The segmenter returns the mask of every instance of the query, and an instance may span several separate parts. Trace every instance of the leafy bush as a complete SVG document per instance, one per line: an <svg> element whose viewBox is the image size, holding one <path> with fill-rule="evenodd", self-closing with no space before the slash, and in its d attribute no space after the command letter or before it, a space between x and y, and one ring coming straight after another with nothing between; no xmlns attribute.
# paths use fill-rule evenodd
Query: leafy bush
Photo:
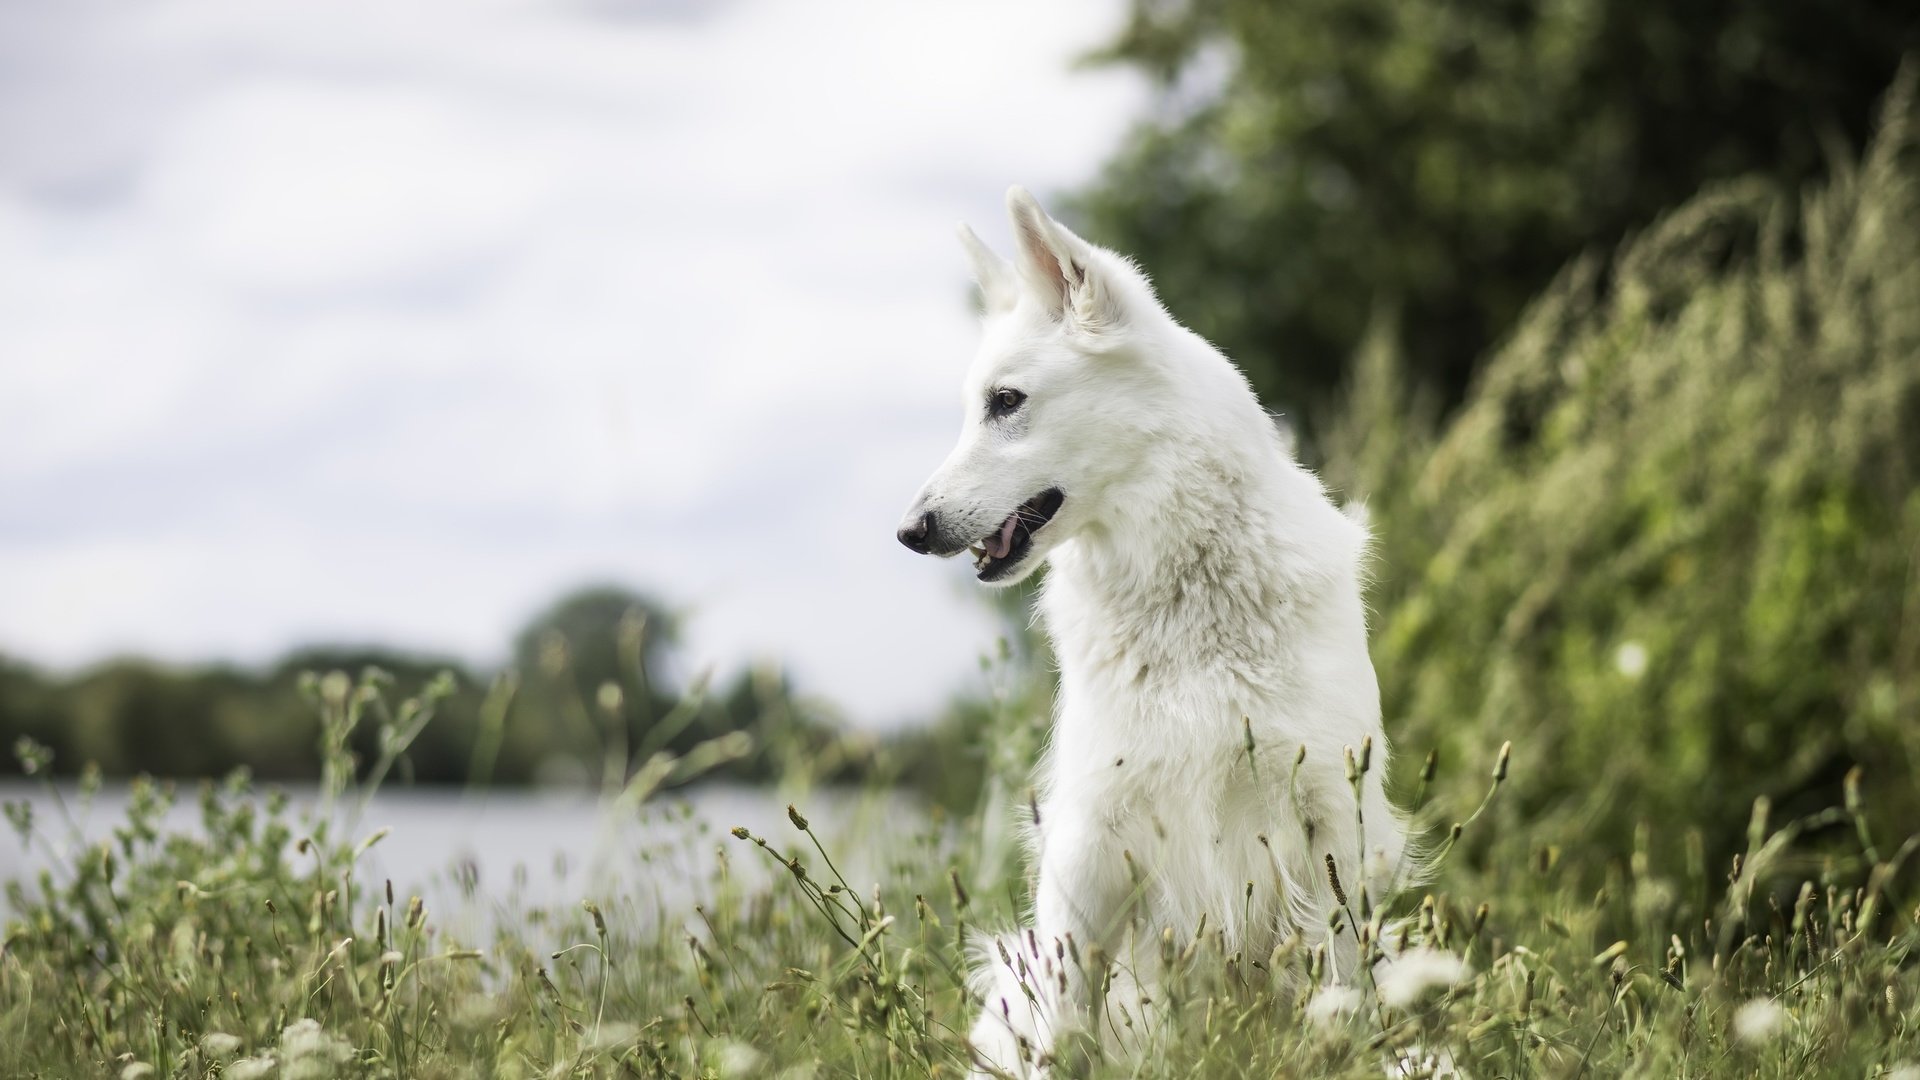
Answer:
<svg viewBox="0 0 1920 1080"><path fill-rule="evenodd" d="M1338 486L1369 498L1378 528L1375 653L1392 731L1403 748L1437 747L1444 760L1482 760L1502 739L1514 739L1513 787L1490 834L1501 859L1523 854L1540 829L1584 839L1561 853L1592 884L1623 850L1673 874L1721 871L1740 848L1755 797L1795 815L1839 801L1843 778L1855 767L1885 821L1920 823L1920 263L1920 163L1911 68L1891 93L1881 133L1862 163L1796 200L1755 182L1718 185L1664 218L1608 261L1581 259L1529 310L1444 431L1413 419L1385 337L1368 349L1346 413L1328 425L1328 472Z"/></svg>

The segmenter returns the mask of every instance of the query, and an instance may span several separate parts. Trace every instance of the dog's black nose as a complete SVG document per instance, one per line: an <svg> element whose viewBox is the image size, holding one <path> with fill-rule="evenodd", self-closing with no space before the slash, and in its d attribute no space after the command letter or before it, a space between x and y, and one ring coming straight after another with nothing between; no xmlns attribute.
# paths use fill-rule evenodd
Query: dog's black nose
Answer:
<svg viewBox="0 0 1920 1080"><path fill-rule="evenodd" d="M920 554L929 554L931 550L931 538L933 533L935 520L933 513L929 510L911 524L898 530L897 536L901 543L913 552Z"/></svg>

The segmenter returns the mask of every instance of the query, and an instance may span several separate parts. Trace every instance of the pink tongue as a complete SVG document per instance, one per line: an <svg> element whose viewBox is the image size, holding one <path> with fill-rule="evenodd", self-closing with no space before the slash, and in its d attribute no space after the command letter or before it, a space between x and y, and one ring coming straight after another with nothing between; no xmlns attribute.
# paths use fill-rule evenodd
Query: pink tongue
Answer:
<svg viewBox="0 0 1920 1080"><path fill-rule="evenodd" d="M1010 552L1012 545L1012 539L1017 523L1017 515L1013 515L1006 520L997 536L990 539L986 547L987 553L994 558L1003 558Z"/></svg>

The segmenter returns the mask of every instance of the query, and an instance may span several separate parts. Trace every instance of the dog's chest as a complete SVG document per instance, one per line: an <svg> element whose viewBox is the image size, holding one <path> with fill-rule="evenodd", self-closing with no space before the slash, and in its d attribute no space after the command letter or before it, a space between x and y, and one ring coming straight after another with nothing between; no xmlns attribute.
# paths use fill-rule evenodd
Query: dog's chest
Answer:
<svg viewBox="0 0 1920 1080"><path fill-rule="evenodd" d="M1251 871L1266 867L1270 856L1260 837L1290 837L1292 807L1281 798L1298 749L1315 745L1315 768L1336 763L1341 743L1359 744L1373 720L1363 696L1341 690L1369 671L1363 637L1329 613L1320 598L1251 573L1170 577L1135 593L1102 590L1072 568L1050 584L1042 613L1060 662L1061 678L1047 782L1056 804L1087 817L1116 842L1157 867L1164 899L1177 909L1244 887Z"/></svg>
<svg viewBox="0 0 1920 1080"><path fill-rule="evenodd" d="M1110 857L1122 858L1141 882L1142 914L1151 928L1174 927L1190 931L1204 912L1226 933L1229 948L1239 948L1252 926L1278 927L1282 898L1270 887L1273 871L1266 836L1277 828L1261 770L1280 775L1278 760L1251 766L1246 755L1221 741L1150 745L1137 742L1122 750L1108 734L1078 744L1098 748L1084 753L1072 744L1061 744L1050 762L1047 805L1043 811L1042 831L1065 824L1070 835L1091 836ZM1247 882L1259 882L1257 893L1247 891Z"/></svg>
<svg viewBox="0 0 1920 1080"><path fill-rule="evenodd" d="M1077 738L1072 729L1088 727L1087 737L1107 737L1118 752L1134 749L1145 756L1211 754L1221 740L1237 736L1244 716L1264 725L1296 695L1298 612L1281 589L1257 575L1190 574L1123 586L1069 573L1049 585L1041 615L1060 662L1062 699L1059 717L1063 736Z"/></svg>
<svg viewBox="0 0 1920 1080"><path fill-rule="evenodd" d="M1155 837L1170 832L1186 840L1219 832L1218 820L1233 815L1237 806L1257 797L1247 789L1258 781L1248 767L1247 736L1257 729L1264 741L1295 710L1284 650L1275 645L1256 658L1240 650L1169 642L1158 626L1131 627L1084 614L1055 634L1061 672L1048 785L1112 825L1130 821L1141 834L1129 838L1139 848L1155 846ZM1166 611L1165 616L1177 625L1180 614Z"/></svg>

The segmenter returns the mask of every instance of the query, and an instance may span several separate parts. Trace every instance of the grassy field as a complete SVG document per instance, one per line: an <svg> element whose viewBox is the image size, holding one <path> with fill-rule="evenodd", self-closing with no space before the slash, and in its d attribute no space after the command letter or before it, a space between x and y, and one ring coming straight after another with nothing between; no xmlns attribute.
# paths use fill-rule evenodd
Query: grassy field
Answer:
<svg viewBox="0 0 1920 1080"><path fill-rule="evenodd" d="M1311 948L1242 956L1200 925L1118 951L1161 973L1153 1053L1138 1061L1074 1057L1056 1073L1167 1078L1421 1075L1448 1060L1471 1077L1920 1077L1920 483L1920 135L1910 66L1866 155L1804 194L1739 183L1707 190L1614 255L1577 261L1488 361L1476 391L1444 424L1401 392L1389 343L1372 349L1350 407L1316 448L1337 488L1369 497L1381 527L1373 646L1396 748L1394 786L1442 855L1431 885L1410 895L1353 898L1338 922L1375 960L1357 984L1327 987ZM970 815L884 835L819 837L801 797L778 836L685 827L687 842L717 846L697 907L662 910L641 887L518 914L472 937L392 883L355 871L380 834L341 834L325 807L363 800L393 771L448 687L387 707L380 679L331 674L304 684L320 714L323 809L306 819L240 777L201 788L201 828L170 836L158 824L174 790L142 782L111 842L72 850L64 825L10 806L11 825L52 869L12 890L0 964L0 1075L41 1077L956 1076L967 1071L965 959L970 931L1011 925L1027 891L1006 827L1047 714L1046 663L1032 658L1003 695L931 730L915 778ZM667 790L752 751L740 731L628 766L610 756L608 806L637 817ZM22 740L25 771L46 775L46 751ZM856 855L880 880L841 880Z"/></svg>
<svg viewBox="0 0 1920 1080"><path fill-rule="evenodd" d="M476 940L456 938L401 882L363 880L354 870L379 835L335 835L322 820L290 820L286 801L236 778L188 794L143 781L114 836L14 890L0 963L0 1074L43 1077L954 1076L966 1071L964 943L972 927L1008 924L1023 889L1017 873L978 852L981 821L924 825L915 835L865 836L883 870L879 884L842 881L829 843L796 806L781 836L710 833L718 858L694 909L662 911L642 895L589 895L556 910L534 910ZM1540 836L1524 865L1444 866L1430 891L1379 900L1354 897L1342 926L1376 955L1374 975L1349 988L1320 986L1314 952L1283 947L1268 956L1229 955L1207 931L1139 943L1133 960L1171 973L1159 995L1169 1018L1148 1061L1081 1060L1061 1072L1102 1076L1381 1076L1388 1062L1446 1056L1472 1076L1920 1076L1920 913L1913 893L1891 891L1920 841L1885 835L1848 805L1805 820L1775 820L1758 805L1740 861L1680 882L1649 876L1633 850L1613 852L1607 885L1594 893L1562 873L1557 851L1584 838ZM373 714L380 682L335 675L315 683L330 749L326 797L356 801L405 747L412 704L394 710L384 758L356 771L345 755L346 732ZM613 798L635 811L661 784L699 768L699 761L658 759ZM1799 835L1841 825L1852 843L1811 866L1795 860ZM172 836L155 826L166 802L198 797L203 828ZM22 842L60 849L61 825L8 810ZM1649 892L1677 888L1707 901L1707 918L1667 923L1660 914L1690 906ZM1494 815L1429 804L1422 818L1481 829ZM1490 803L1500 801L1506 755L1496 752L1478 767ZM20 747L30 772L46 769L36 747Z"/></svg>

